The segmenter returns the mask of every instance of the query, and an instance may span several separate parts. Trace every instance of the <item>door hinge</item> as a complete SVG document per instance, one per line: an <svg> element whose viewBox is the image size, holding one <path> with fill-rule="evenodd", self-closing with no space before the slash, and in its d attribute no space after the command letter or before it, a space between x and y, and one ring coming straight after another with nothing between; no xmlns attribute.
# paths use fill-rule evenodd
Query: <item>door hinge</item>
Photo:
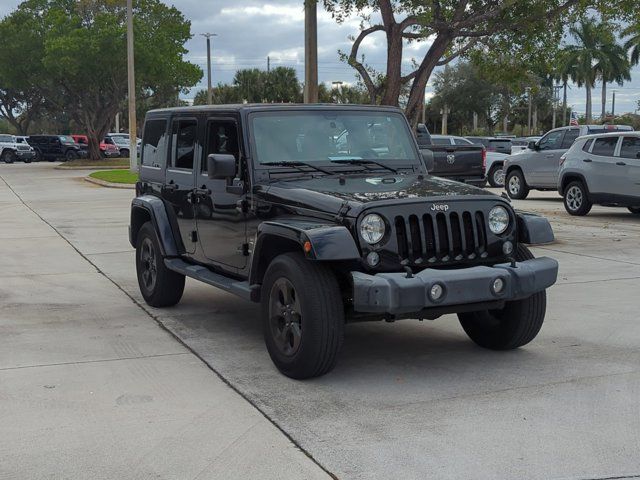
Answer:
<svg viewBox="0 0 640 480"><path fill-rule="evenodd" d="M243 257L244 256L249 256L250 252L250 245L247 243L243 243L241 249Z"/></svg>
<svg viewBox="0 0 640 480"><path fill-rule="evenodd" d="M248 209L249 205L247 199L241 199L243 200L239 200L236 204L236 209L241 213L247 213L249 208Z"/></svg>
<svg viewBox="0 0 640 480"><path fill-rule="evenodd" d="M194 244L195 243L198 241L198 235L197 231L192 231L191 234L191 240Z"/></svg>

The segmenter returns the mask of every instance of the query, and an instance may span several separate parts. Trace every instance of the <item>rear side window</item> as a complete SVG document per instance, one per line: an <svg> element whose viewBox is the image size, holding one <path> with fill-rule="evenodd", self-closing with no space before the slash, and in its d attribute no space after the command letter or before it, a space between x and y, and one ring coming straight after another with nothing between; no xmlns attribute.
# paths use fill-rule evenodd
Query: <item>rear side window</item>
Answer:
<svg viewBox="0 0 640 480"><path fill-rule="evenodd" d="M579 130L577 129L571 129L566 131L565 136L562 143L562 147L561 148L565 149L569 149L573 144L578 137L579 135Z"/></svg>
<svg viewBox="0 0 640 480"><path fill-rule="evenodd" d="M623 137L620 153L620 157L632 159L640 159L640 137Z"/></svg>
<svg viewBox="0 0 640 480"><path fill-rule="evenodd" d="M596 138L592 153L592 154L596 155L605 156L613 156L618 140L618 136L612 137Z"/></svg>
<svg viewBox="0 0 640 480"><path fill-rule="evenodd" d="M594 140L592 139L588 140L584 143L582 150L586 152L589 152L593 143Z"/></svg>
<svg viewBox="0 0 640 480"><path fill-rule="evenodd" d="M142 166L163 167L166 159L166 132L167 120L150 120L145 123L142 145Z"/></svg>
<svg viewBox="0 0 640 480"><path fill-rule="evenodd" d="M451 145L451 142L449 138L433 138L432 136L432 143L435 145Z"/></svg>
<svg viewBox="0 0 640 480"><path fill-rule="evenodd" d="M197 121L193 119L174 121L172 135L172 166L181 169L192 170L194 165L194 154L197 136Z"/></svg>

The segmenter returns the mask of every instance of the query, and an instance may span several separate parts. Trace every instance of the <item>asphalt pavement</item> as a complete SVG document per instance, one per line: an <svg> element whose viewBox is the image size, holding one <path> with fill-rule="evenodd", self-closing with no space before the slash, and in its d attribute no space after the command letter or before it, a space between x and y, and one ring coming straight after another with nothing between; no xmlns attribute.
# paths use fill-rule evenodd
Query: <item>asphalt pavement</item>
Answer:
<svg viewBox="0 0 640 480"><path fill-rule="evenodd" d="M282 377L274 368L263 344L257 306L188 279L181 304L163 311L144 306L138 290L127 230L131 191L110 190L81 181L84 173L53 170L50 164L14 165L0 167L0 211L3 252L0 264L0 404L0 459L0 478L24 470L36 479L61 470L70 479L89 468L100 478L112 478L135 465L142 479L157 473L159 478L232 478L215 472L219 465L246 478L262 478L257 462L265 462L274 478L316 478L328 472L342 479L462 479L591 479L640 477L640 240L640 220L623 209L595 208L587 218L569 218L555 192L532 192L529 200L515 202L516 207L549 215L558 241L533 251L560 261L560 280L548 293L547 319L539 337L528 346L513 352L486 352L469 341L453 315L434 321L348 324L344 347L335 370L322 378L301 382ZM231 456L217 442L223 437L230 442Z"/></svg>

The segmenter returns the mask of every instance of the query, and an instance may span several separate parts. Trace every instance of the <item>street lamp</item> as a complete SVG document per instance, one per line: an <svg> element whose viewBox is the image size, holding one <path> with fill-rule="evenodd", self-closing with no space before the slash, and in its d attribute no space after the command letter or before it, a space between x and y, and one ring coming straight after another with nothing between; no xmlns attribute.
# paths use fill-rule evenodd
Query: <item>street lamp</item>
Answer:
<svg viewBox="0 0 640 480"><path fill-rule="evenodd" d="M218 35L214 33L206 33L200 34L206 38L207 50L207 65L208 81L207 100L207 104L210 105L213 103L212 86L211 58L211 37L217 37Z"/></svg>
<svg viewBox="0 0 640 480"><path fill-rule="evenodd" d="M531 136L531 132L532 106L531 87L526 87L525 90L527 92L528 98L528 135Z"/></svg>
<svg viewBox="0 0 640 480"><path fill-rule="evenodd" d="M136 99L135 76L134 46L133 29L133 13L132 0L127 0L127 57L128 79L128 95L129 117L129 130L130 144L129 148L130 160L130 170L135 173L138 170L137 159L137 141Z"/></svg>

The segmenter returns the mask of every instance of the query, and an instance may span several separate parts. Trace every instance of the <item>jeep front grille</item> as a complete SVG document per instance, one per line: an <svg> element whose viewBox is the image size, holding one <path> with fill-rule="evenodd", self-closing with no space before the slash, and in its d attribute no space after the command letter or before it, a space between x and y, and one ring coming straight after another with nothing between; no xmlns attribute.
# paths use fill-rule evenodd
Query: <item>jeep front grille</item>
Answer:
<svg viewBox="0 0 640 480"><path fill-rule="evenodd" d="M486 225L483 212L479 211L473 212L459 212L426 214L422 215L398 216L394 218L394 226L400 260L404 263L422 264L429 263L455 261L487 257L487 238Z"/></svg>

